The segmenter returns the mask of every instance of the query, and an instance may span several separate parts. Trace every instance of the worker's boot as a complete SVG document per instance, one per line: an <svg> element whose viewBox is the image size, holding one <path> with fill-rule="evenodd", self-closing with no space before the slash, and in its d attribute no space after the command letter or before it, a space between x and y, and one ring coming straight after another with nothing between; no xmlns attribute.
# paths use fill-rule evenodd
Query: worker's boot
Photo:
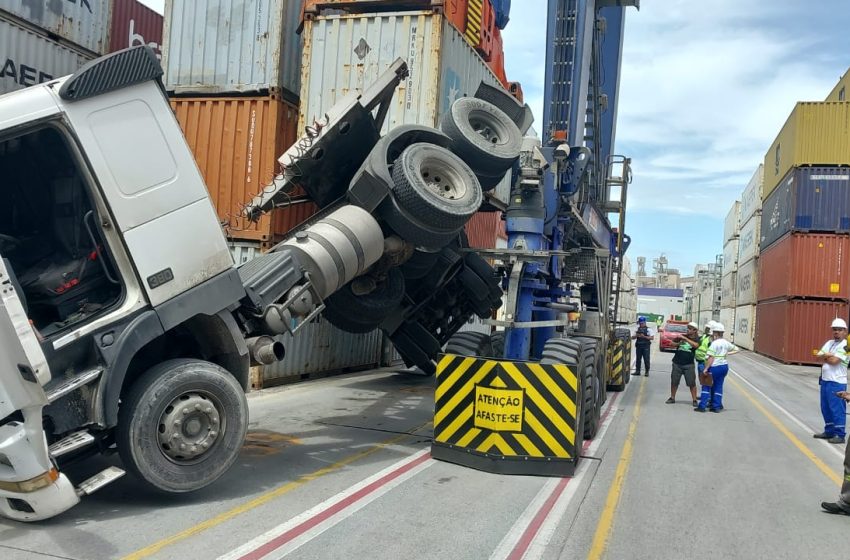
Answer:
<svg viewBox="0 0 850 560"><path fill-rule="evenodd" d="M831 502L822 502L821 507L827 512L833 514L837 514L850 515L850 510L843 508L839 503Z"/></svg>

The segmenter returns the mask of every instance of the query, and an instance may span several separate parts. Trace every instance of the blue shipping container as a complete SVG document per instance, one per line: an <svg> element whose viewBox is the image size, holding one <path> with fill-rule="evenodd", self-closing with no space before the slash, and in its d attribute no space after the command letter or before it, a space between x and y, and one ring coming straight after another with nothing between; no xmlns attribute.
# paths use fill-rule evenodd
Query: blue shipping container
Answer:
<svg viewBox="0 0 850 560"><path fill-rule="evenodd" d="M791 231L834 232L850 232L850 168L826 167L799 167L791 170L763 203L760 242L760 247L762 251Z"/></svg>
<svg viewBox="0 0 850 560"><path fill-rule="evenodd" d="M510 10L511 4L511 0L490 0L495 12L495 20L496 26L500 29L505 29L509 21Z"/></svg>

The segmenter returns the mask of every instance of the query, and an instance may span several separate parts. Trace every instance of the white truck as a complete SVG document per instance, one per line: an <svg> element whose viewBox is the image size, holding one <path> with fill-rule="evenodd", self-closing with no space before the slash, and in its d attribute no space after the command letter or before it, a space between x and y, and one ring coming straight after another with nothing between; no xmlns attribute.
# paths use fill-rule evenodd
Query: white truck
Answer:
<svg viewBox="0 0 850 560"><path fill-rule="evenodd" d="M530 125L529 110L497 89L482 85L475 97L460 99L443 119L442 131L416 126L399 127L382 138L379 131L396 86L407 76L406 63L397 60L370 90L346 97L280 158L283 171L245 210L252 217L290 199L291 188L301 185L323 210L270 252L236 268L205 186L164 94L159 63L151 50L138 46L94 61L70 76L0 97L0 167L4 202L0 210L0 514L19 521L52 518L128 470L156 492L191 492L212 483L235 462L246 434L248 413L245 391L251 364L268 364L284 358L285 350L276 335L296 332L321 313L337 326L352 331L384 330L409 365L431 374L440 349L474 313L485 318L501 304L501 290L490 266L474 253L464 251L463 225L475 212L495 209L486 191L510 170L519 155L522 134ZM62 471L66 465L98 453L119 453L123 468L111 467L88 480L74 484Z"/></svg>

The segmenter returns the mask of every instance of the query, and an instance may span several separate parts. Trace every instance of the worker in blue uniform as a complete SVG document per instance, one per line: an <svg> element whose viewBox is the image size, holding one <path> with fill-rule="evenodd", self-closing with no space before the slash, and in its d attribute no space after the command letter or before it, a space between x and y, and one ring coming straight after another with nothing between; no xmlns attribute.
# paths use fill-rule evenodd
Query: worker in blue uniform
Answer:
<svg viewBox="0 0 850 560"><path fill-rule="evenodd" d="M738 351L737 346L724 339L725 326L720 323L716 323L712 326L714 339L710 344L707 354L707 358L703 374L711 374L711 385L702 384L701 396L698 405L693 409L697 412L706 412L707 409L718 414L723 408L723 389L725 378L728 372L728 365L727 356Z"/></svg>
<svg viewBox="0 0 850 560"><path fill-rule="evenodd" d="M850 360L847 351L847 324L843 319L837 318L832 322L832 338L825 343L816 356L823 362L819 380L820 388L820 403L825 426L823 432L815 434L815 438L827 440L831 443L844 444L846 435L846 401L836 394L847 390L847 373Z"/></svg>
<svg viewBox="0 0 850 560"><path fill-rule="evenodd" d="M649 377L650 363L651 343L654 338L647 325L646 317L640 316L638 319L638 326L636 331L632 338L635 342L636 362L636 369L633 375L639 376L641 373L641 360L643 360L645 368L645 375Z"/></svg>

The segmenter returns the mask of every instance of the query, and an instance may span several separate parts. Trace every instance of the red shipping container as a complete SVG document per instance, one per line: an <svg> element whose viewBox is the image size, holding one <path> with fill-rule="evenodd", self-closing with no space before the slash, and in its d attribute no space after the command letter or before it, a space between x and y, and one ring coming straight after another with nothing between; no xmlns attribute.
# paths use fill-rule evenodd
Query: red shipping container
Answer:
<svg viewBox="0 0 850 560"><path fill-rule="evenodd" d="M785 363L818 365L814 355L831 336L831 323L837 317L847 320L850 313L850 305L845 302L837 302L806 300L782 300L762 302L757 305L756 314L755 351Z"/></svg>
<svg viewBox="0 0 850 560"><path fill-rule="evenodd" d="M471 248L478 248L491 249L496 247L496 238L502 236L503 227L502 214L501 212L479 212L466 224L465 229L469 242Z"/></svg>
<svg viewBox="0 0 850 560"><path fill-rule="evenodd" d="M759 300L764 301L780 298L806 298L847 300L850 296L850 236L838 234L791 233L762 252L759 263L759 280L758 294Z"/></svg>
<svg viewBox="0 0 850 560"><path fill-rule="evenodd" d="M143 45L148 45L154 50L158 58L161 58L164 19L162 15L135 0L114 0L110 30L109 43L109 53L134 46Z"/></svg>

